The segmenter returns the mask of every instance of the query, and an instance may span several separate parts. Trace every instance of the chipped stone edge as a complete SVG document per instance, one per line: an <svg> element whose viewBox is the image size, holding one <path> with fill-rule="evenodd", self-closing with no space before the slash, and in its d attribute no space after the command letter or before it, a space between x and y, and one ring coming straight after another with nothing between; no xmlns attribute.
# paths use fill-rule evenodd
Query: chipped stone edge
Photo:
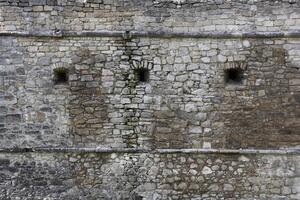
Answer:
<svg viewBox="0 0 300 200"><path fill-rule="evenodd" d="M176 153L177 154L275 154L279 155L296 154L300 154L300 149L289 148L285 149L227 149L171 149L157 149L153 150L144 148L120 148L98 147L92 148L68 147L64 148L50 147L43 147L21 148L15 147L17 148L0 148L0 153L31 153L35 152L40 153L142 153L165 154L172 154Z"/></svg>
<svg viewBox="0 0 300 200"><path fill-rule="evenodd" d="M83 32L66 31L54 32L56 31L34 32L19 32L15 31L11 32L0 32L0 36L28 37L55 37L59 38L68 37L119 37L126 38L131 37L129 38L138 37L147 37L170 38L211 38L215 39L228 38L300 38L300 30L295 31L277 32L241 32L243 33L237 32L184 32L162 31L150 31L146 32L142 31L110 31L106 30L104 31L81 31Z"/></svg>

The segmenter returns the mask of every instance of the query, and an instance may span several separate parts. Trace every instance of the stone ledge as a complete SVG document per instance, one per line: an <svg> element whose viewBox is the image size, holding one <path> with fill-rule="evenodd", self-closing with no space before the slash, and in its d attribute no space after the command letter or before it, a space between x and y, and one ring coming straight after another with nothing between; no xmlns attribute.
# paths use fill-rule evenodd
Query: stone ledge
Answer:
<svg viewBox="0 0 300 200"><path fill-rule="evenodd" d="M28 37L53 37L57 38L68 37L120 37L128 39L128 38L141 37L146 37L169 38L208 38L215 39L238 38L300 38L300 30L298 31L276 32L246 32L242 33L238 32L239 33L231 32L203 32L199 33L195 32L178 32L166 31L154 32L132 31L131 32L125 31L91 31L75 32L71 31L53 32L49 31L41 32L0 32L0 36Z"/></svg>
<svg viewBox="0 0 300 200"><path fill-rule="evenodd" d="M33 147L31 148L0 148L0 153L30 153L34 152L45 153L137 153L170 154L174 153L191 154L276 154L280 155L291 154L295 154L300 155L300 148L295 149L291 148L274 150L276 149L154 149L154 150L143 148L114 148L104 147L86 148L68 147L64 148L48 147Z"/></svg>
<svg viewBox="0 0 300 200"><path fill-rule="evenodd" d="M277 149L279 150L271 149L158 149L157 152L162 154L165 153L197 153L210 154L208 153L217 154L300 154L300 149Z"/></svg>

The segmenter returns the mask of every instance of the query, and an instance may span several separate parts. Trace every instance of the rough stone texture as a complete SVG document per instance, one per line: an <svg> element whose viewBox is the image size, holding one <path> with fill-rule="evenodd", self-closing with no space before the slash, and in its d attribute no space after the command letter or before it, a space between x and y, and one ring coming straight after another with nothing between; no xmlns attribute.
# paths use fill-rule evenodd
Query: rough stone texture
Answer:
<svg viewBox="0 0 300 200"><path fill-rule="evenodd" d="M0 163L1 172L0 177L0 199L20 199L25 196L29 199L115 199L143 199L147 200L168 199L258 199L299 199L300 156L253 155L191 154L99 154L92 153L86 154L51 154L47 153L43 154L27 153L23 154L1 154Z"/></svg>
<svg viewBox="0 0 300 200"><path fill-rule="evenodd" d="M154 199L300 199L300 160L299 155L300 133L300 2L293 0L121 0L0 0L0 199L129 199L133 200ZM241 70L243 80L239 83L232 81L226 82L229 70ZM56 84L55 69L66 69L68 79L66 83ZM246 150L236 153L224 153L228 149L270 149L264 153L248 154ZM140 68L149 70L149 82L139 82L137 73ZM39 147L59 147L60 151L50 153L47 149L33 153L26 152ZM296 149L293 154L278 154L271 150L284 148ZM144 152L124 153L124 148L143 148ZM113 148L109 153L98 153L96 147ZM74 147L74 153L66 152L65 147ZM167 153L159 153L156 149L171 150ZM192 153L175 151L190 148ZM79 152L83 148L91 148L91 152ZM223 153L213 150L224 149ZM204 147L205 151L195 151Z"/></svg>
<svg viewBox="0 0 300 200"><path fill-rule="evenodd" d="M2 137L1 142L2 147L13 146L96 146L103 145L115 147L180 148L201 148L205 142L210 143L212 148L243 148L256 147L265 148L298 147L300 140L299 98L300 84L298 63L299 57L299 41L295 39L159 39L142 38L125 41L121 38L70 38L66 39L34 38L21 38L1 37L3 47L0 51L4 64L1 72L4 82L5 90L1 104ZM239 67L244 68L244 78L242 84L229 84L224 82L224 69ZM52 68L63 66L69 69L69 83L55 85ZM150 71L149 83L138 83L135 78L134 68L148 67Z"/></svg>
<svg viewBox="0 0 300 200"><path fill-rule="evenodd" d="M55 34L65 31L73 31L118 30L164 31L180 32L185 31L196 33L201 32L219 31L228 32L247 32L260 31L265 32L299 30L299 8L300 3L295 0L279 0L275 1L265 0L164 0L104 0L100 1L90 0L49 0L45 1L25 0L2 0L0 10L0 30L7 31L48 32Z"/></svg>

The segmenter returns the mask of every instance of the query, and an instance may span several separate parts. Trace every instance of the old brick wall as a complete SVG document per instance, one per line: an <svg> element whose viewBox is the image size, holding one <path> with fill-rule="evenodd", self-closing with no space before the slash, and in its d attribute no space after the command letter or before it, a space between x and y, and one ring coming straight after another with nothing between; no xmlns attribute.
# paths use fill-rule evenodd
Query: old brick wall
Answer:
<svg viewBox="0 0 300 200"><path fill-rule="evenodd" d="M265 0L248 1L243 0L63 0L0 0L0 189L1 199L200 199L299 199L299 191L300 97L300 43L299 38L300 12L300 2L292 0L269 1ZM66 70L68 80L64 83L56 83L55 71L59 69ZM145 69L150 75L143 81L139 81L139 69ZM223 153L217 149L245 149L232 153ZM248 154L246 149L262 149L267 150ZM290 155L279 149L292 149ZM174 153L160 153L165 149ZM49 147L57 147L54 152Z"/></svg>

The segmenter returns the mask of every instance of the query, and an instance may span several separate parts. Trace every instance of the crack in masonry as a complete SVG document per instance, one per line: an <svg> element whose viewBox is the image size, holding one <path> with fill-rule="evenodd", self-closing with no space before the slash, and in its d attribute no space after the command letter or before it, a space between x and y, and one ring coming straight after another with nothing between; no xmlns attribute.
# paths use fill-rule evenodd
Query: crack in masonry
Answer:
<svg viewBox="0 0 300 200"><path fill-rule="evenodd" d="M126 113L125 120L125 125L128 126L132 127L132 129L130 133L122 136L122 138L128 149L129 148L135 148L139 146L138 139L138 135L135 128L137 125L136 114L137 110L133 108L129 108L131 109L125 107L125 115ZM122 34L124 50L124 54L127 58L125 59L131 67L133 61L132 58L133 54L133 50L132 47L127 44L132 42L132 38L131 33L130 31L126 31ZM127 72L126 73L126 83L127 87L129 90L129 94L124 96L130 99L131 102L134 96L132 92L136 86L136 81L129 78L131 73Z"/></svg>

